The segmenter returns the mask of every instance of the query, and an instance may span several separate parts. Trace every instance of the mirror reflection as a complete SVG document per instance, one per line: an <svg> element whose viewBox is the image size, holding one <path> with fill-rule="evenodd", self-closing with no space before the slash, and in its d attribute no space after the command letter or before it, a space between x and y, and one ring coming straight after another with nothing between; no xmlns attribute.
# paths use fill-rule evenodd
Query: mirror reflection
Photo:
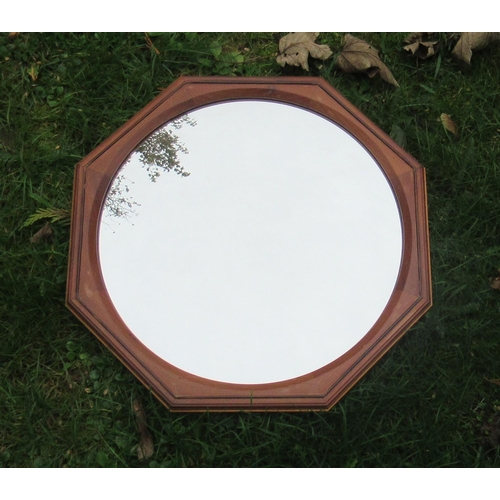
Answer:
<svg viewBox="0 0 500 500"><path fill-rule="evenodd" d="M157 130L133 152L112 183L101 218L99 244L101 270L110 297L125 323L144 345L174 366L201 377L224 382L254 384L281 381L304 375L335 360L361 340L382 313L392 293L399 271L402 249L401 221L395 198L382 171L365 148L341 128L320 116L293 106L267 101L226 102L195 110Z"/></svg>

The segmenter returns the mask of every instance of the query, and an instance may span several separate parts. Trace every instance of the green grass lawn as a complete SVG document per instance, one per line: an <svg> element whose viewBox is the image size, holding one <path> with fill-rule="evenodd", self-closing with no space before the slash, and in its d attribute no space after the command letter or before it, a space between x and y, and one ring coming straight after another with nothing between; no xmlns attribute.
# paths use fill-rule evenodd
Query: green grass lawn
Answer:
<svg viewBox="0 0 500 500"><path fill-rule="evenodd" d="M500 42L473 54L470 68L465 69L451 57L452 42L442 33L439 54L425 60L414 59L402 49L405 34L356 34L376 47L399 84L398 89L377 77L341 73L334 63L342 48L343 33L322 33L317 42L329 45L334 55L325 61L310 60L310 71L276 64L278 41L285 33L220 33L128 34L20 34L0 34L0 466L7 467L224 467L396 467L500 467L500 291L489 286L500 265L500 107ZM323 77L427 168L434 307L329 413L215 413L195 414L169 413L64 306L70 221L64 215L71 207L74 165L180 75L222 75L271 76L308 74ZM141 400L154 443L154 453L150 461L138 461L139 430L131 402ZM46 223L44 218L26 226L24 221L41 209L64 216L53 223L54 237L34 244L29 239ZM459 129L458 137L445 129L438 117L446 112ZM360 287L377 287L353 274Z"/></svg>

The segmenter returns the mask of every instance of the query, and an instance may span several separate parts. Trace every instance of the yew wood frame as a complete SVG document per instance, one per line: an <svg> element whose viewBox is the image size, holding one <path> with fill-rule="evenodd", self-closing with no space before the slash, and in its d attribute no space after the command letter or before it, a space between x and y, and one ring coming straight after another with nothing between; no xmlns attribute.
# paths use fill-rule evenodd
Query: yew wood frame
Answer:
<svg viewBox="0 0 500 500"><path fill-rule="evenodd" d="M124 364L165 405L173 411L238 410L263 411L328 410L376 363L431 306L431 285L425 171L415 160L325 81L314 77L247 78L231 77L181 77L165 90L80 162L76 167L75 175L67 292L67 306ZM119 168L142 141L160 126L196 108L221 102L253 99L292 104L313 112L330 120L343 128L360 142L379 164L392 188L399 206L403 232L403 258L394 292L379 319L361 341L343 355L326 366L309 374L283 382L251 385L216 382L184 372L160 358L144 346L127 327L117 312L106 290L99 263L98 240L100 217L108 190ZM372 288L376 294L376 283L371 283Z"/></svg>

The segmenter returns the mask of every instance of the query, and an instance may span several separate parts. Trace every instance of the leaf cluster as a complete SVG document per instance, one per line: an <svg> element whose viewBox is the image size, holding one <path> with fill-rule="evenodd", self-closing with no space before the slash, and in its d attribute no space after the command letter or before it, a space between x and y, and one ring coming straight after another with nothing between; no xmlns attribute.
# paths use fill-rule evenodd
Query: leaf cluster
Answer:
<svg viewBox="0 0 500 500"><path fill-rule="evenodd" d="M399 86L390 70L382 60L377 49L365 41L355 37L347 33L344 37L343 46L335 61L336 66L346 73L365 73L371 78L378 75L385 81L396 87ZM322 60L328 59L333 54L328 45L319 45L314 42L320 33L306 33L296 32L287 35L280 39L279 46L279 54L276 60L281 65L301 66L304 70L309 71L308 61L309 57ZM500 40L500 33L460 33L452 53L453 57L466 66L470 65L473 51L483 49L492 43ZM421 59L426 59L437 54L442 45L439 39L439 33L420 32L412 33L405 38L404 50L412 55ZM454 34L447 36L447 41L451 41L456 38Z"/></svg>

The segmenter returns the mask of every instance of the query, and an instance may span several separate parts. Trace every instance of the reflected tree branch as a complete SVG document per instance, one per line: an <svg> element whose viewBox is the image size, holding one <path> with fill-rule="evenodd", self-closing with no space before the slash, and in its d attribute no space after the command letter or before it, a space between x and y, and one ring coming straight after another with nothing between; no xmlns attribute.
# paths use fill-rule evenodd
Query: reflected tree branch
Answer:
<svg viewBox="0 0 500 500"><path fill-rule="evenodd" d="M134 206L140 206L140 204L133 200L132 197L126 194L129 193L129 189L128 185L121 185L126 180L124 174L122 173L117 176L113 182L106 198L105 207L108 216L123 218L127 218L132 215L136 215L134 208ZM130 161L129 159L125 165L127 165Z"/></svg>
<svg viewBox="0 0 500 500"><path fill-rule="evenodd" d="M179 137L168 127L162 127L149 136L145 141L143 141L136 151L139 154L138 159L145 167L152 182L156 182L162 171L173 171L183 177L187 177L191 174L185 171L178 157L178 153L189 154L188 149L179 141ZM188 114L168 124L178 131L183 125L187 124L194 127L197 123L191 119Z"/></svg>
<svg viewBox="0 0 500 500"><path fill-rule="evenodd" d="M178 153L188 154L189 151L172 129L179 130L185 125L195 126L196 122L187 115L185 115L158 129L140 144L121 169L121 173L115 178L106 199L105 208L109 216L120 218L125 218L136 214L134 207L140 206L139 202L134 201L131 195L129 186L123 183L126 179L123 172L132 159L138 159L144 166L151 181L156 182L162 172L174 172L182 177L186 177L190 175L181 164Z"/></svg>

